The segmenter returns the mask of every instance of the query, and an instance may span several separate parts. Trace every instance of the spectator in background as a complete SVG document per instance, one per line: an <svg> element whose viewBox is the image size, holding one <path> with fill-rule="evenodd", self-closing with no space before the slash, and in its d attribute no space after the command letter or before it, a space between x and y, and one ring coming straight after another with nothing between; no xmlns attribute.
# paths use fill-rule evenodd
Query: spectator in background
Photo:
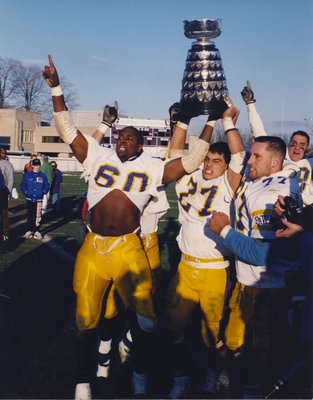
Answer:
<svg viewBox="0 0 313 400"><path fill-rule="evenodd" d="M51 199L52 207L54 211L59 212L60 208L60 200L59 195L60 189L60 185L63 179L62 172L57 168L57 164L54 160L53 162L52 160L51 165L54 171L54 176L51 187L50 191L51 195Z"/></svg>
<svg viewBox="0 0 313 400"><path fill-rule="evenodd" d="M23 172L23 174L25 174L30 171L32 171L32 160L36 159L37 157L37 155L36 154L32 154L31 157L30 161L26 164L25 164Z"/></svg>
<svg viewBox="0 0 313 400"><path fill-rule="evenodd" d="M27 225L27 231L25 234L25 238L29 238L42 239L43 237L40 231L41 216L42 204L44 195L49 192L50 186L47 176L40 170L41 163L39 159L34 159L32 162L32 171L26 173L23 177L21 184L21 189L23 193L26 197L27 203L28 220Z"/></svg>
<svg viewBox="0 0 313 400"><path fill-rule="evenodd" d="M0 148L0 200L1 222L2 223L1 230L1 238L3 242L8 241L9 237L9 229L8 206L8 198L11 193L13 188L14 178L14 170L12 164L5 158L7 157L5 148Z"/></svg>
<svg viewBox="0 0 313 400"><path fill-rule="evenodd" d="M41 171L42 172L47 176L50 187L51 187L53 180L54 176L54 172L53 168L48 160L48 156L47 155L43 155L42 157L42 161L43 163L40 169ZM49 191L44 195L42 205L42 215L47 213L48 202L50 197L50 191Z"/></svg>

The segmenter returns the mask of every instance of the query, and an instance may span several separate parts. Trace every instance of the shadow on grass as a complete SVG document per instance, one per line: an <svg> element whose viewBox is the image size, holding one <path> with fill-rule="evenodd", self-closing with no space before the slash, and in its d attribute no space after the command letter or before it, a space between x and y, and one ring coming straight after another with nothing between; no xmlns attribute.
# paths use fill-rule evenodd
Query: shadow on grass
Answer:
<svg viewBox="0 0 313 400"><path fill-rule="evenodd" d="M33 398L72 397L75 349L74 295L72 289L73 266L66 263L44 245L42 245L22 256L7 269L1 273L1 291L11 298L0 297L0 308L4 317L0 326L0 377L0 398ZM65 389L72 390L66 394ZM61 379L56 379L59 373Z"/></svg>

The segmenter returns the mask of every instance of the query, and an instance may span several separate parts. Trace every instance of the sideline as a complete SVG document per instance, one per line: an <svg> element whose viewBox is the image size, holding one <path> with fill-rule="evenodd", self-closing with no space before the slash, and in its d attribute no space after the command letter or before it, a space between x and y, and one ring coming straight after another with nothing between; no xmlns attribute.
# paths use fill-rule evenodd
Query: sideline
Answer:
<svg viewBox="0 0 313 400"><path fill-rule="evenodd" d="M75 263L75 257L69 253L67 252L61 247L53 241L53 237L52 239L48 234L44 234L44 238L40 241L45 244L52 250L57 253L57 255L61 257L63 260L72 265L76 264Z"/></svg>

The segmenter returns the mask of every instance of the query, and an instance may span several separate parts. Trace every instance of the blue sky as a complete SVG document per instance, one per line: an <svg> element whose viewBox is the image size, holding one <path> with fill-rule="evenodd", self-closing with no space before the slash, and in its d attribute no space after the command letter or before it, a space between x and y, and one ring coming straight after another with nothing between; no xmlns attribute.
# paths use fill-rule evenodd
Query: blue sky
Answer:
<svg viewBox="0 0 313 400"><path fill-rule="evenodd" d="M50 2L45 0L1 0L0 57L17 59L26 64L33 63L42 66L47 63L47 54L51 54L60 75L65 75L78 91L82 110L97 110L117 99L121 111L131 117L161 119L168 118L168 107L179 99L187 52L193 40L185 38L183 31L183 21L195 19L221 19L222 35L214 40L216 46L220 51L230 96L242 112L237 125L241 128L248 127L247 114L240 93L248 78L251 82L257 100L256 104L268 133L279 134L283 128L286 135L295 130L313 128L313 77L313 0L101 0L55 0ZM197 131L197 123L201 123L201 117L194 121L193 129Z"/></svg>

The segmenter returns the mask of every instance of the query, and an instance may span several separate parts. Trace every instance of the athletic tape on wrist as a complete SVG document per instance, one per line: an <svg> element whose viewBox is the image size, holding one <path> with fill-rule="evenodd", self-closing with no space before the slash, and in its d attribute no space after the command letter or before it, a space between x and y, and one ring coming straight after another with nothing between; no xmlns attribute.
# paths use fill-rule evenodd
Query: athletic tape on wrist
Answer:
<svg viewBox="0 0 313 400"><path fill-rule="evenodd" d="M235 126L233 122L231 117L227 116L222 119L223 129L224 127L224 132L231 130L235 128Z"/></svg>
<svg viewBox="0 0 313 400"><path fill-rule="evenodd" d="M191 173L194 171L201 165L205 158L209 149L209 143L199 138L195 141L195 143L191 151L186 155L181 158L181 161L184 169L187 173Z"/></svg>
<svg viewBox="0 0 313 400"><path fill-rule="evenodd" d="M217 121L215 120L210 120L212 121L208 121L205 125L211 126L213 129Z"/></svg>
<svg viewBox="0 0 313 400"><path fill-rule="evenodd" d="M60 137L65 143L69 145L73 142L77 135L77 130L74 125L71 119L69 111L63 111L59 112L54 112L53 114L55 122L55 125Z"/></svg>
<svg viewBox="0 0 313 400"><path fill-rule="evenodd" d="M59 85L55 87L51 87L51 92L52 96L62 96L63 94L63 93L62 89L60 85Z"/></svg>
<svg viewBox="0 0 313 400"><path fill-rule="evenodd" d="M182 129L187 130L188 128L188 124L186 124L180 121L178 121L176 125L178 127Z"/></svg>
<svg viewBox="0 0 313 400"><path fill-rule="evenodd" d="M104 134L109 131L111 127L108 125L102 122L97 129L99 131L103 133Z"/></svg>

